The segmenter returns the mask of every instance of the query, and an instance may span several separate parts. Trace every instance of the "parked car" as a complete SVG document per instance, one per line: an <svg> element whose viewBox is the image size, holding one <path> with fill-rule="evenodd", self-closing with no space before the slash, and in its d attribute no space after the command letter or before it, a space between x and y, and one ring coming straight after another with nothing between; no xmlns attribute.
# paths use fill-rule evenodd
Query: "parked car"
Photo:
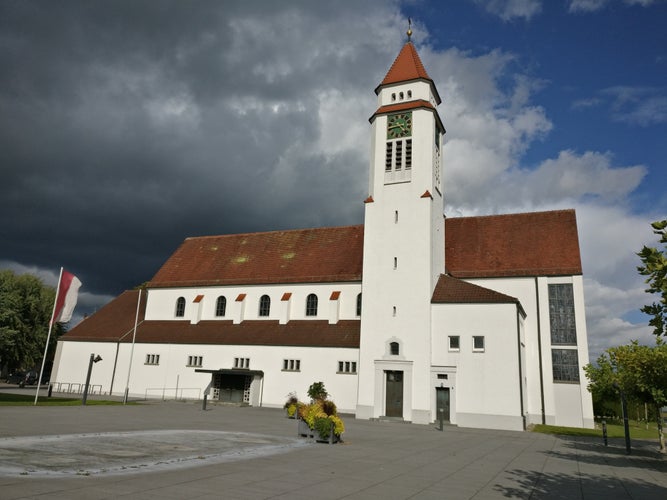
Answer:
<svg viewBox="0 0 667 500"><path fill-rule="evenodd" d="M33 385L37 383L38 378L38 374L34 371L30 371L26 372L22 371L17 371L10 374L7 378L7 383L12 384L17 384L22 387L26 385Z"/></svg>

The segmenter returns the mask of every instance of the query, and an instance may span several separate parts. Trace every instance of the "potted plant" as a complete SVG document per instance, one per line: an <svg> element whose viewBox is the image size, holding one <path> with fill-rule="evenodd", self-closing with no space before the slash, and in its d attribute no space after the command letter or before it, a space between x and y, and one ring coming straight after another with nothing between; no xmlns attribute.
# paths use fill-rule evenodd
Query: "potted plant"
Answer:
<svg viewBox="0 0 667 500"><path fill-rule="evenodd" d="M337 414L337 408L334 402L328 399L328 394L322 382L316 382L309 387L308 393L311 398L311 404L305 405L298 410L299 420L299 434L303 436L315 437L318 442L327 442L331 444L341 441L341 436L344 431L344 425L342 420Z"/></svg>
<svg viewBox="0 0 667 500"><path fill-rule="evenodd" d="M287 417L292 419L296 418L297 414L297 409L300 404L297 397L295 392L288 393L287 399L284 405L284 409L286 410Z"/></svg>

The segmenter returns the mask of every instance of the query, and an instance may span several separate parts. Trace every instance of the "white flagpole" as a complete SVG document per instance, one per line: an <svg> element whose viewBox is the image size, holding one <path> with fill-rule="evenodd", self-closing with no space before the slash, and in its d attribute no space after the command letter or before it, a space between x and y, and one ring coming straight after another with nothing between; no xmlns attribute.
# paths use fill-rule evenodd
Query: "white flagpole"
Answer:
<svg viewBox="0 0 667 500"><path fill-rule="evenodd" d="M132 343L127 376L126 385L123 402L123 404L126 404L128 399L129 386L130 376L132 365L133 357L133 353L135 345L136 334L137 328L142 290L140 287L139 291L136 312Z"/></svg>
<svg viewBox="0 0 667 500"><path fill-rule="evenodd" d="M53 324L54 320L55 311L61 283L63 271L63 267L61 267L55 296L51 319L49 323L48 333L44 353L39 376L34 403L35 406L37 404L45 363Z"/></svg>

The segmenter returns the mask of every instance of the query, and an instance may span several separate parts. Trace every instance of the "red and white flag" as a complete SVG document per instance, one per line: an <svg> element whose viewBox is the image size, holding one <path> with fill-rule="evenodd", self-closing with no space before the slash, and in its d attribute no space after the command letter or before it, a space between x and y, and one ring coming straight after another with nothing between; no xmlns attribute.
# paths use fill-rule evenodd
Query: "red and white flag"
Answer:
<svg viewBox="0 0 667 500"><path fill-rule="evenodd" d="M78 295L78 291L82 284L80 280L74 275L64 270L63 269L58 289L58 294L55 306L52 323L65 323L71 320L72 314L77 302Z"/></svg>

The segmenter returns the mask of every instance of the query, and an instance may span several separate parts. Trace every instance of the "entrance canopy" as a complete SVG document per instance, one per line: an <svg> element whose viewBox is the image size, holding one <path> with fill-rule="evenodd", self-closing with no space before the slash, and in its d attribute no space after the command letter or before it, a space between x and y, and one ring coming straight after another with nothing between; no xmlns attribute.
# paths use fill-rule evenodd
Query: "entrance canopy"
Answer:
<svg viewBox="0 0 667 500"><path fill-rule="evenodd" d="M215 370L207 369L195 369L195 372L200 373L206 373L226 375L243 375L247 376L252 375L258 375L263 378L264 372L260 370L238 369L219 369Z"/></svg>

